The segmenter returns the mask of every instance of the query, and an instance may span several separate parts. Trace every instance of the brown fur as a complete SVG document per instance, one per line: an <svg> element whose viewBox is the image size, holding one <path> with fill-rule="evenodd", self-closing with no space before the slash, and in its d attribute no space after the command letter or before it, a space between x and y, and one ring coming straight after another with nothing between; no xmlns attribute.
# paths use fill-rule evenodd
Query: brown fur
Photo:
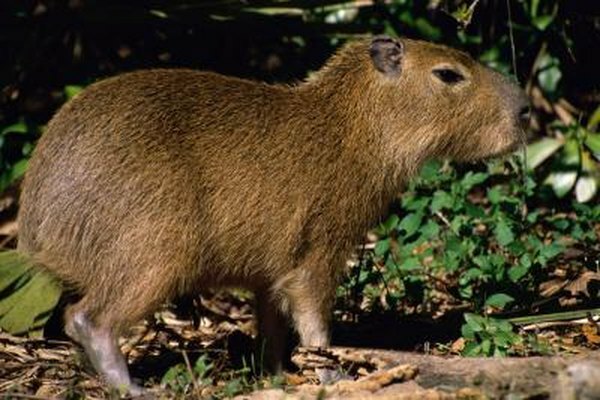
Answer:
<svg viewBox="0 0 600 400"><path fill-rule="evenodd" d="M118 334L173 296L209 287L242 286L258 293L261 327L268 336L278 335L286 316L290 316L304 345L327 346L327 328L336 286L349 252L371 226L381 219L401 187L427 159L444 157L470 161L508 151L523 140L518 116L525 104L522 92L503 77L477 63L463 53L442 46L402 39L401 69L392 75L374 68L375 59L369 55L370 39L345 45L317 74L298 86L269 85L193 70L151 70L124 74L92 85L56 113L36 148L25 179L21 204L19 249L80 291L84 297L67 312L67 320L78 311L84 313L94 325ZM432 69L444 64L463 72L466 81L448 86L432 75Z"/></svg>

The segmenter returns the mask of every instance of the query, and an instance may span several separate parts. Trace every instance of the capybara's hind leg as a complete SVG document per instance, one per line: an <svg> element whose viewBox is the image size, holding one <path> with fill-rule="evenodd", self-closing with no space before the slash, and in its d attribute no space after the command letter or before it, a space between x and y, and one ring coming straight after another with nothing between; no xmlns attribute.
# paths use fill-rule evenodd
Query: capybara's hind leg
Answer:
<svg viewBox="0 0 600 400"><path fill-rule="evenodd" d="M269 373L276 374L280 374L283 369L283 360L285 355L287 334L289 328L287 319L281 312L280 308L276 302L267 291L262 293L257 293L257 302L256 307L259 331L256 355L257 359Z"/></svg>
<svg viewBox="0 0 600 400"><path fill-rule="evenodd" d="M85 311L79 310L77 304L66 316L66 320L65 329L68 335L81 345L96 371L103 375L109 385L120 390L126 391L135 396L142 393L142 388L132 383L127 367L126 361L117 344L117 338L110 326L103 326L94 324L86 314Z"/></svg>

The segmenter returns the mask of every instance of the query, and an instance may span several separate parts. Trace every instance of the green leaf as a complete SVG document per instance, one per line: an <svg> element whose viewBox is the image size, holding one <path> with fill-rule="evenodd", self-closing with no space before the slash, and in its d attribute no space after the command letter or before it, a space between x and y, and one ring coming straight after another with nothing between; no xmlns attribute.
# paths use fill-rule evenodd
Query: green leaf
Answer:
<svg viewBox="0 0 600 400"><path fill-rule="evenodd" d="M584 143L587 148L591 151L595 158L599 159L600 161L600 133L595 133L589 132L586 136Z"/></svg>
<svg viewBox="0 0 600 400"><path fill-rule="evenodd" d="M524 254L520 259L519 264L512 267L508 270L508 276L511 281L515 283L519 282L521 278L527 275L532 265L531 259L528 254Z"/></svg>
<svg viewBox="0 0 600 400"><path fill-rule="evenodd" d="M374 250L375 255L379 256L383 256L389 252L391 242L391 238L385 238L387 239L379 240L376 244Z"/></svg>
<svg viewBox="0 0 600 400"><path fill-rule="evenodd" d="M420 231L423 237L427 240L434 238L438 236L440 232L440 226L435 221L431 220L421 227Z"/></svg>
<svg viewBox="0 0 600 400"><path fill-rule="evenodd" d="M23 159L19 161L12 167L11 172L11 178L13 181L18 179L22 177L24 174L27 168L28 164L28 160L27 159Z"/></svg>
<svg viewBox="0 0 600 400"><path fill-rule="evenodd" d="M478 332L482 332L484 330L485 320L484 318L478 315L471 313L465 313L464 318L467 324L472 331L476 333Z"/></svg>
<svg viewBox="0 0 600 400"><path fill-rule="evenodd" d="M526 159L526 166L529 171L533 170L543 163L547 159L555 153L564 143L560 140L552 138L544 138L540 140L527 146Z"/></svg>
<svg viewBox="0 0 600 400"><path fill-rule="evenodd" d="M409 271L421 268L421 266L418 258L416 257L411 257L402 261L399 266L400 269L405 271Z"/></svg>
<svg viewBox="0 0 600 400"><path fill-rule="evenodd" d="M421 225L422 220L423 216L421 213L411 213L404 217L400 223L399 222L398 228L404 230L407 237L413 234L418 230Z"/></svg>
<svg viewBox="0 0 600 400"><path fill-rule="evenodd" d="M481 219L485 217L486 216L485 211L482 207L470 203L466 203L465 206L465 211L468 216L472 218Z"/></svg>
<svg viewBox="0 0 600 400"><path fill-rule="evenodd" d="M484 182L490 176L486 173L481 172L477 173L473 173L472 171L468 171L465 175L461 181L461 185L465 191L469 191L473 187L479 184Z"/></svg>
<svg viewBox="0 0 600 400"><path fill-rule="evenodd" d="M562 78L562 74L560 66L560 62L557 58L552 56L546 53L541 59L540 64L541 68L538 74L538 81L542 89L547 93L551 94L555 93L558 87L558 84Z"/></svg>
<svg viewBox="0 0 600 400"><path fill-rule="evenodd" d="M430 208L433 213L437 212L443 209L451 209L454 204L454 200L451 195L446 192L441 190L434 191L433 197Z"/></svg>
<svg viewBox="0 0 600 400"><path fill-rule="evenodd" d="M575 186L575 190L576 198L578 202L583 203L590 201L595 195L598 189L597 180L593 177L587 175L579 177Z"/></svg>
<svg viewBox="0 0 600 400"><path fill-rule="evenodd" d="M27 126L24 121L20 121L16 123L3 128L0 134L3 135L7 133L17 133L24 134L28 132L28 130Z"/></svg>
<svg viewBox="0 0 600 400"><path fill-rule="evenodd" d="M502 200L504 196L503 192L499 186L494 186L488 190L487 196L491 204L499 204Z"/></svg>
<svg viewBox="0 0 600 400"><path fill-rule="evenodd" d="M511 254L515 256L519 256L526 252L528 250L527 249L524 243L520 241L514 241L507 246L507 250L509 250Z"/></svg>
<svg viewBox="0 0 600 400"><path fill-rule="evenodd" d="M475 338L475 334L469 324L466 323L461 326L461 336L465 338L466 339L474 340Z"/></svg>
<svg viewBox="0 0 600 400"><path fill-rule="evenodd" d="M462 352L463 356L469 357L473 357L478 356L481 354L481 349L479 344L475 342L471 341L470 341L466 343L464 348Z"/></svg>
<svg viewBox="0 0 600 400"><path fill-rule="evenodd" d="M0 302L0 328L14 334L24 334L39 335L44 325L58 301L62 291L59 284L47 273L31 270L31 262L15 251L0 252L0 287L2 287Z"/></svg>
<svg viewBox="0 0 600 400"><path fill-rule="evenodd" d="M464 282L470 282L479 278L483 275L483 273L481 269L477 268L469 268L463 275L462 273L461 280Z"/></svg>
<svg viewBox="0 0 600 400"><path fill-rule="evenodd" d="M600 123L600 106L598 106L595 110L590 117L588 121L587 128L590 131L595 131L598 127Z"/></svg>
<svg viewBox="0 0 600 400"><path fill-rule="evenodd" d="M400 219L399 219L398 215L392 213L383 225L386 234L390 234L397 226Z"/></svg>
<svg viewBox="0 0 600 400"><path fill-rule="evenodd" d="M495 324L501 332L511 334L513 339L515 338L519 338L519 336L515 334L514 334L513 330L514 328L510 321L503 319L494 319Z"/></svg>
<svg viewBox="0 0 600 400"><path fill-rule="evenodd" d="M442 36L441 30L430 23L427 19L423 18L417 18L415 21L415 27L419 32L423 36L429 40L434 42L440 40Z"/></svg>
<svg viewBox="0 0 600 400"><path fill-rule="evenodd" d="M531 0L531 2L530 15L532 19L537 17L538 13L539 6L540 0Z"/></svg>
<svg viewBox="0 0 600 400"><path fill-rule="evenodd" d="M428 197L418 198L420 197L406 196L404 197L402 202L404 207L408 210L413 211L421 211L425 209L429 203L430 199Z"/></svg>
<svg viewBox="0 0 600 400"><path fill-rule="evenodd" d="M502 293L497 293L487 298L486 302L485 300L485 305L489 307L493 307L502 309L508 304L516 300L512 297L506 294Z"/></svg>
<svg viewBox="0 0 600 400"><path fill-rule="evenodd" d="M565 196L574 186L576 182L577 178L577 171L568 171L566 172L554 172L549 175L545 182L551 185L556 195L560 198Z"/></svg>
<svg viewBox="0 0 600 400"><path fill-rule="evenodd" d="M442 164L436 160L432 160L434 161L429 161L425 163L421 169L420 178L426 181L433 181L437 180L440 176L440 169L442 168Z"/></svg>
<svg viewBox="0 0 600 400"><path fill-rule="evenodd" d="M491 340L487 339L486 339L482 341L480 345L481 349L481 352L485 355L490 355L492 346L492 344Z"/></svg>
<svg viewBox="0 0 600 400"><path fill-rule="evenodd" d="M554 19L555 15L542 15L544 16L540 16L534 17L532 21L533 25L541 31L545 31L547 27L551 24Z"/></svg>
<svg viewBox="0 0 600 400"><path fill-rule="evenodd" d="M563 252L564 250L564 246L560 244L555 242L548 245L546 245L540 248L539 254L547 260L549 260L557 256Z"/></svg>
<svg viewBox="0 0 600 400"><path fill-rule="evenodd" d="M66 85L64 89L65 97L66 95L67 100L69 100L76 96L78 94L83 90L83 87L78 85Z"/></svg>
<svg viewBox="0 0 600 400"><path fill-rule="evenodd" d="M515 237L511 228L509 224L502 218L497 224L494 230L494 234L500 245L504 247L514 241Z"/></svg>

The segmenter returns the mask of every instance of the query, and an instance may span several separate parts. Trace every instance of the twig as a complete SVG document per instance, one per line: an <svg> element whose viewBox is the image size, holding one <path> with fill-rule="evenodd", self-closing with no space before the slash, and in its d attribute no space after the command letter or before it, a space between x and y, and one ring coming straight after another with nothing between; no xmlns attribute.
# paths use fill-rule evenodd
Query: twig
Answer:
<svg viewBox="0 0 600 400"><path fill-rule="evenodd" d="M5 393L7 394L3 394L4 398L15 398L34 399L45 400L58 399L58 397L39 396L35 395L26 394L20 393Z"/></svg>
<svg viewBox="0 0 600 400"><path fill-rule="evenodd" d="M563 322L571 320L587 319L588 314L594 314L596 319L600 313L600 308L596 308L594 309L562 312L556 313L533 316L516 317L507 319L510 322L517 325L534 324L538 324L550 322L555 322L559 321Z"/></svg>
<svg viewBox="0 0 600 400"><path fill-rule="evenodd" d="M512 59L513 69L513 73L518 80L518 76L516 60L516 50L514 41L514 37L512 24L512 16L510 4L510 0L506 0L506 3L509 23L508 25L509 31L509 35L511 46Z"/></svg>
<svg viewBox="0 0 600 400"><path fill-rule="evenodd" d="M201 389L198 384L195 374L193 370L186 351L184 350L183 349L182 354L186 367L192 379L192 383L194 390L199 396L201 392Z"/></svg>
<svg viewBox="0 0 600 400"><path fill-rule="evenodd" d="M579 319L570 321L557 321L537 323L532 324L524 326L521 329L525 331L529 331L533 330L542 329L559 326L563 326L584 325L590 323L590 319L586 318ZM596 316L593 321L596 325L600 317Z"/></svg>

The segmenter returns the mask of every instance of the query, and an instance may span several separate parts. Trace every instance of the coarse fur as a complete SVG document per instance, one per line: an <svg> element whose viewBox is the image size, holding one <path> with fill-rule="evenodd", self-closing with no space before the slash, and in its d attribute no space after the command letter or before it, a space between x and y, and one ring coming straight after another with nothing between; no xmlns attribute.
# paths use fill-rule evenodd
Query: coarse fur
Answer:
<svg viewBox="0 0 600 400"><path fill-rule="evenodd" d="M527 104L521 90L501 75L486 68L462 52L416 40L383 38L355 41L343 47L320 71L298 86L270 85L194 70L152 70L129 73L94 83L56 113L34 151L24 182L21 200L19 249L83 295L66 313L66 331L84 346L96 366L113 384L130 384L118 355L108 362L92 349L96 342L111 348L114 337L174 296L210 288L240 286L257 293L260 330L269 341L272 367L279 370L285 324L289 317L305 346L328 346L328 326L336 288L347 256L368 230L384 216L394 196L427 159L442 158L471 161L507 152L524 140L520 120ZM437 69L454 69L463 79L450 85L431 72ZM111 364L117 365L115 377L109 372Z"/></svg>

